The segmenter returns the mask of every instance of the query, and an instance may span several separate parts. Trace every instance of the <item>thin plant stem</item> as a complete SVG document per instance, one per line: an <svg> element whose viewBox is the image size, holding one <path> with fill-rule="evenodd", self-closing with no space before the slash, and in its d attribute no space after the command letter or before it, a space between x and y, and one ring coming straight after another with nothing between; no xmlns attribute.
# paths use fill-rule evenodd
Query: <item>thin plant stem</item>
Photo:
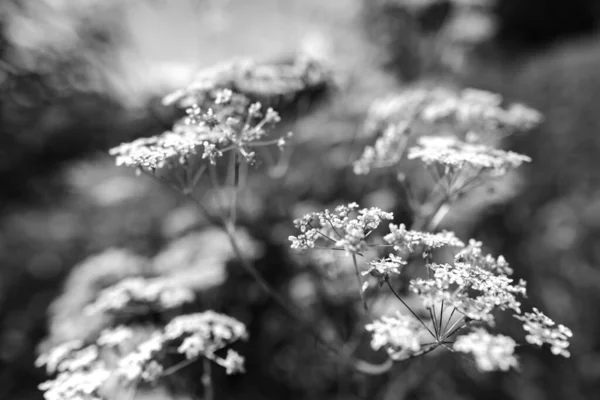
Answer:
<svg viewBox="0 0 600 400"><path fill-rule="evenodd" d="M226 199L223 195L222 187L218 179L217 171L216 166L211 164L209 167L209 173L211 184L213 189L217 191L217 196L220 197L220 201L218 203L218 207L220 211L222 218L226 218L226 212L224 208L224 204L226 203Z"/></svg>
<svg viewBox="0 0 600 400"><path fill-rule="evenodd" d="M441 311L439 317L439 327L438 331L441 336L442 332L442 326L444 310L444 300L442 300L441 307Z"/></svg>
<svg viewBox="0 0 600 400"><path fill-rule="evenodd" d="M449 338L461 330L468 327L469 326L473 323L473 321L469 321L463 325L458 327L446 335L445 336L443 339L445 340L445 339Z"/></svg>
<svg viewBox="0 0 600 400"><path fill-rule="evenodd" d="M421 344L421 346L425 346L438 345L451 344L455 342L451 341L439 341L437 342L425 343Z"/></svg>
<svg viewBox="0 0 600 400"><path fill-rule="evenodd" d="M449 317L446 322L442 331L443 332L447 332L447 329L450 322L455 312L456 312L456 308L453 307L453 309Z"/></svg>
<svg viewBox="0 0 600 400"><path fill-rule="evenodd" d="M427 307L431 319L435 334L435 338L438 339L439 339L439 333L437 329L437 323L435 314L431 307Z"/></svg>
<svg viewBox="0 0 600 400"><path fill-rule="evenodd" d="M204 400L214 400L214 391L212 382L211 371L212 366L211 365L211 361L207 358L203 358L203 371L201 380L203 385L204 391Z"/></svg>
<svg viewBox="0 0 600 400"><path fill-rule="evenodd" d="M167 182L157 177L153 174L147 171L143 171L147 177L148 176L158 183L172 190L178 194L182 195L187 198L194 202L203 216L211 223L215 225L220 225L220 221L211 214L192 194L191 190L182 192L181 190L171 185Z"/></svg>
<svg viewBox="0 0 600 400"><path fill-rule="evenodd" d="M191 358L193 359L188 359L181 362L167 369L165 369L161 375L161 377L165 377L173 374L186 367L191 364L197 360L197 358Z"/></svg>
<svg viewBox="0 0 600 400"><path fill-rule="evenodd" d="M239 189L239 170L240 164L237 158L237 153L232 153L230 160L230 164L228 174L231 181L231 185L233 188L230 211L230 219L234 224L237 220L238 195Z"/></svg>
<svg viewBox="0 0 600 400"><path fill-rule="evenodd" d="M432 218L428 225L428 230L430 231L434 231L437 227L443 220L450 210L451 206L448 202L444 202L438 209Z"/></svg>
<svg viewBox="0 0 600 400"><path fill-rule="evenodd" d="M323 233L319 230L314 228L310 222L309 221L308 225L311 229L315 229L317 233L334 243L337 243L337 241L329 236Z"/></svg>
<svg viewBox="0 0 600 400"><path fill-rule="evenodd" d="M450 332L451 331L464 320L464 316L460 316L462 317L460 318L456 321L455 322L446 332ZM445 334L444 337L445 338L449 337L451 335Z"/></svg>
<svg viewBox="0 0 600 400"><path fill-rule="evenodd" d="M395 296L411 313L427 330L432 336L433 337L437 340L437 337L430 329L414 311L409 307L399 295L393 288L389 281L390 280L386 280L387 285Z"/></svg>
<svg viewBox="0 0 600 400"><path fill-rule="evenodd" d="M352 258L355 270L355 272L359 286L359 291L361 300L365 311L368 312L368 307L366 299L363 290L363 284L356 257L355 253L352 253Z"/></svg>

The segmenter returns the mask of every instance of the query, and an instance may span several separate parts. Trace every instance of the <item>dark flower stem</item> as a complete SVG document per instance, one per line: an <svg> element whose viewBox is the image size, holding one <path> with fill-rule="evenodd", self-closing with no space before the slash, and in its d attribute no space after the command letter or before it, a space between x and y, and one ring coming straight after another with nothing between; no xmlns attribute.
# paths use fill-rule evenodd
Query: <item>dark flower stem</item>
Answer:
<svg viewBox="0 0 600 400"><path fill-rule="evenodd" d="M207 358L203 358L203 371L201 380L203 385L204 391L204 400L214 400L214 392L212 383L211 370L212 366L211 365L211 361Z"/></svg>
<svg viewBox="0 0 600 400"><path fill-rule="evenodd" d="M390 283L389 280L385 281L392 292L395 296L411 313L427 330L432 336L433 337L437 340L437 337L422 320L404 301L394 289Z"/></svg>
<svg viewBox="0 0 600 400"><path fill-rule="evenodd" d="M366 299L363 290L363 284L361 276L356 258L356 254L352 252L352 257L355 270L356 277L358 282L359 288L360 297L365 311L368 312L368 307Z"/></svg>

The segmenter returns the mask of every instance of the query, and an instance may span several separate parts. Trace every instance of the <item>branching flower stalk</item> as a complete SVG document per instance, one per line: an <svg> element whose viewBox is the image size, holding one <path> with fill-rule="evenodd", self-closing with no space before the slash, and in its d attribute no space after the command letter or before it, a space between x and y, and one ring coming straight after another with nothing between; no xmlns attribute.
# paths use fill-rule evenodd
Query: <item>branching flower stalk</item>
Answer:
<svg viewBox="0 0 600 400"><path fill-rule="evenodd" d="M124 144L111 150L111 154L116 157L118 165L130 166L153 177L157 181L170 187L193 201L207 220L219 226L227 235L233 251L241 265L270 297L320 343L346 363L366 373L389 368L390 364L386 363L381 366L373 365L341 353L338 349L315 332L314 325L300 317L300 313L270 285L245 256L237 239L236 230L239 190L243 184L240 172L242 166L247 167L255 165L257 160L256 151L275 145L282 151L290 134L274 139L267 138L267 130L279 121L279 115L270 107L263 113L261 103L251 103L245 95L228 89L221 89L219 84L211 84L207 79L201 87L196 86L188 92L179 92L167 97L164 102L174 102L186 105L187 116L175 123L172 131L154 138L148 138ZM208 175L208 185L221 199L216 217L194 195L204 175ZM225 189L220 181L217 167L225 157L229 157L226 167L227 174L225 181L231 193L230 199L225 196ZM194 101L200 100L206 104L202 107ZM361 280L357 265L357 279Z"/></svg>
<svg viewBox="0 0 600 400"><path fill-rule="evenodd" d="M530 161L530 157L492 147L499 139L519 129L529 129L542 119L537 112L521 105L514 105L504 110L499 96L486 92L469 89L458 93L446 90L410 91L374 108L372 119L366 124L375 134L381 134L374 146L367 146L363 155L354 165L356 174L368 174L371 169L398 166L403 159L419 161L433 177L433 186L422 202L412 195L410 182L404 181L416 217L412 227L389 224L390 233L369 244L366 239L383 220L392 221L393 215L376 208L360 210L356 203L337 207L333 213L328 210L312 213L294 221L301 234L290 238L292 248L298 250L321 248L344 251L351 256L360 288L360 296L366 310L365 292L370 285L361 281L357 260L368 248L387 252L386 257L367 262L369 268L361 274L377 278L379 286L386 285L394 296L409 312L408 316L399 312L393 317L383 316L365 327L372 333L371 345L374 350L385 349L392 360L399 361L426 354L441 346L452 352L471 353L481 371L506 370L519 364L514 352L516 345L513 339L500 335L493 335L482 329L483 325L494 326L495 311L511 311L517 319L524 321L527 342L540 346L548 344L554 354L569 356L568 341L572 334L568 328L557 324L536 309L531 313L522 314L520 298L526 296L526 283L511 278L512 271L502 256L497 258L482 253L482 244L474 240L465 245L451 232L434 232L454 202L464 194ZM409 288L420 300L430 319L427 323L403 298L391 283L392 276L407 273L406 265L414 264L419 256L425 261L426 278L417 277L410 280ZM442 247L458 250L451 261L438 262L433 251ZM421 332L426 332L434 339L433 343L421 340ZM411 148L408 135L419 136ZM431 136L430 131L447 131L444 135ZM397 253L389 253L390 246Z"/></svg>

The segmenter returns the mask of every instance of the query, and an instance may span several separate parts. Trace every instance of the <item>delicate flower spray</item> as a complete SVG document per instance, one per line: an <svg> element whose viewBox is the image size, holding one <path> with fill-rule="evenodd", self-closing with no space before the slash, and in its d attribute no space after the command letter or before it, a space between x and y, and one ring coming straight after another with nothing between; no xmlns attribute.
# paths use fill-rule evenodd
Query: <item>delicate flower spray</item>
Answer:
<svg viewBox="0 0 600 400"><path fill-rule="evenodd" d="M263 106L257 99L283 101L313 87L319 88L329 83L329 71L304 53L285 65L259 64L251 60L242 60L217 66L201 72L190 86L165 97L164 104L175 104L185 111L185 116L175 122L172 129L157 136L141 138L109 150L119 166L131 167L184 195L195 203L206 219L222 229L227 236L233 252L240 263L262 288L273 296L278 303L292 315L297 314L280 295L276 293L255 268L244 250L241 232L236 232L238 196L250 168L262 162L261 156L271 160L270 147L277 147L281 152L292 133L273 138L270 133L281 118L273 108ZM184 306L194 301L195 296L192 290L164 277L134 277L125 279L101 291L95 300L83 308L83 314L97 319L104 330L83 340L74 340L56 344L37 359L37 366L46 366L48 373L56 376L40 386L47 400L91 400L113 398L111 387L130 387L133 397L141 385L156 384L166 377L197 360L203 359L203 399L214 400L210 364L220 365L229 374L244 372L244 358L229 346L249 336L243 323L231 317L211 311L181 315ZM221 196L217 212L209 208L197 195L200 189L212 190ZM177 315L162 326L152 319L156 314L162 317Z"/></svg>
<svg viewBox="0 0 600 400"><path fill-rule="evenodd" d="M408 313L398 311L394 316L381 316L365 326L372 336L371 346L374 350L385 349L391 360L398 361L422 355L440 347L456 352L472 354L480 371L506 370L519 366L514 350L517 345L511 337L489 333L483 326L494 327L495 311L508 311L524 323L527 343L538 346L549 345L552 353L568 357L568 341L572 334L568 328L557 324L538 310L522 313L520 300L526 296L525 281L511 278L512 270L502 256L495 258L482 252L482 243L474 240L464 243L449 231L436 232L438 226L454 202L474 188L505 175L522 164L530 161L529 157L493 147L499 139L516 131L530 129L542 120L537 112L523 105L502 106L501 96L471 88L459 92L446 89L409 89L399 95L376 101L367 119L365 130L368 136L377 136L374 146L367 146L361 158L354 163L355 174L367 174L375 168L398 168L407 160L416 160L432 175L433 183L424 199L412 194L410 180L401 180L415 216L412 228L389 223L389 233L378 236L375 231L383 221L393 221L393 215L376 208L361 209L356 203L310 214L293 221L301 233L290 237L291 247L298 250L323 249L344 251L353 261L358 287L364 308L368 309L368 281L363 282L363 276L375 277L381 287L385 285ZM414 306L410 307L401 294L401 289L411 292L419 298L429 318L424 318ZM455 255L449 260L437 261L444 256L435 250L445 248ZM398 288L395 277L409 275L408 285ZM374 250L383 257L364 261L368 250ZM410 266L419 264L419 258L424 260L424 270L420 274Z"/></svg>
<svg viewBox="0 0 600 400"><path fill-rule="evenodd" d="M511 278L512 271L505 259L484 255L480 241L463 242L452 232L437 229L450 207L465 193L530 161L528 157L493 147L501 137L536 125L541 118L537 112L519 104L503 108L500 97L478 90L415 89L376 103L367 119L366 132L377 139L354 165L356 174L366 174L377 168L397 168L408 159L423 165L435 182L424 199L415 195L408 180L401 180L415 216L413 226L393 223L394 215L375 207L363 208L354 203L306 215L293 222L300 232L290 238L292 248L299 251L340 251L352 259L357 290L368 318L372 318L368 297L376 292L370 285L374 280L409 312L374 318L366 326L374 350L384 349L390 358L378 372L391 368L393 362L423 355L440 347L456 352L471 354L482 371L505 370L518 366L513 338L486 332L482 326L494 326L495 311L508 311L524 322L527 342L539 346L548 344L554 354L569 356L568 348L571 331L538 311L521 313L521 300L526 294L525 282ZM240 264L276 302L327 347L359 371L374 373L375 369L339 350L315 333L314 327L266 282L243 251L236 227L238 220L238 198L250 167L257 165L272 147L283 148L290 136L270 137L271 130L280 120L278 112L254 100L272 94L277 96L296 95L303 86L320 85L327 78L314 63L302 58L280 70L244 61L221 65L201 73L189 87L166 97L164 101L182 107L186 113L169 132L119 145L110 151L118 165L130 167L168 186L193 201L206 218L224 231ZM181 312L194 298L194 292L162 277L133 277L106 288L83 312L100 317L104 328L97 336L58 344L37 359L55 378L41 385L47 400L105 399L111 395L106 389L117 382L134 387L155 382L202 358L204 399L214 400L210 365L217 364L230 373L244 372L243 357L228 347L249 337L245 325L234 318L211 311L187 314ZM158 313L172 316L163 324L129 324L122 322ZM207 205L198 195L199 190L212 190L222 197L217 211ZM407 290L419 297L428 317L404 300ZM398 286L398 278L412 277L404 287ZM455 253L448 259L442 259L441 249ZM377 232L383 223L390 231L382 235Z"/></svg>

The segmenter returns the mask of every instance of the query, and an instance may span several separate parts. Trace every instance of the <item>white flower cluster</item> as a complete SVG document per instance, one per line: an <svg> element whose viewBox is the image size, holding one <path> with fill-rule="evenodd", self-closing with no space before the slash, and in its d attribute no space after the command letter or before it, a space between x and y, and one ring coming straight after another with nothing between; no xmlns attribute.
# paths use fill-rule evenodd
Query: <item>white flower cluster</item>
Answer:
<svg viewBox="0 0 600 400"><path fill-rule="evenodd" d="M479 266L481 268L494 272L510 276L513 272L508 263L502 255L496 258L489 254L484 256L482 250L482 242L471 239L468 245L455 255L455 261Z"/></svg>
<svg viewBox="0 0 600 400"><path fill-rule="evenodd" d="M492 322L494 318L492 311L497 308L503 310L510 309L517 313L521 313L518 297L526 295L525 281L520 281L513 285L513 280L502 274L496 274L479 266L465 263L455 262L451 264L430 264L426 266L435 272L431 279L418 278L411 281L411 290L420 296L426 305L430 307L443 300L470 319Z"/></svg>
<svg viewBox="0 0 600 400"><path fill-rule="evenodd" d="M502 371L507 371L511 368L518 368L518 361L514 354L516 343L512 338L502 335L493 335L480 328L457 338L453 346L454 350L459 352L472 354L478 367L481 371L488 372L499 370Z"/></svg>
<svg viewBox="0 0 600 400"><path fill-rule="evenodd" d="M551 352L555 355L560 355L564 357L569 357L570 353L567 349L569 346L569 340L572 336L572 331L563 325L558 325L551 319L537 309L533 307L533 313L524 313L524 315L515 315L516 318L524 322L523 327L527 333L526 338L528 343L540 346L547 344L551 346Z"/></svg>
<svg viewBox="0 0 600 400"><path fill-rule="evenodd" d="M57 373L56 378L39 384L39 389L43 391L45 400L66 400L77 399L92 400L101 399L97 392L111 374L99 357L99 349L94 344L83 348L83 341L69 341L55 347L48 352L40 356L36 361L37 368L45 365L49 374Z"/></svg>
<svg viewBox="0 0 600 400"><path fill-rule="evenodd" d="M86 307L85 312L89 314L101 313L122 314L131 314L142 313L146 314L150 310L162 311L180 307L184 304L193 301L195 297L194 293L189 289L172 283L168 280L163 278L155 278L149 279L138 277L133 277L122 280L116 284L101 291L95 301Z"/></svg>
<svg viewBox="0 0 600 400"><path fill-rule="evenodd" d="M360 159L353 163L354 173L358 175L366 175L374 168L381 168L391 166L399 162L402 158L409 140L410 130L408 125L404 124L388 125L381 136L376 140L374 145L365 147Z"/></svg>
<svg viewBox="0 0 600 400"><path fill-rule="evenodd" d="M129 143L124 143L110 150L110 154L116 157L116 164L135 168L152 173L165 168L187 167L191 158L200 153L202 160L206 159L212 164L226 152L233 151L249 163L253 163L255 154L252 148L274 144L281 146L285 145L285 137L267 141L262 140L267 134L267 129L280 121L279 114L270 107L263 113L261 103L253 103L246 107L232 106L233 93L228 89L216 93L213 105L203 110L195 103L185 110L188 115L176 123L172 130L157 136L137 139ZM239 100L239 95L235 98Z"/></svg>
<svg viewBox="0 0 600 400"><path fill-rule="evenodd" d="M539 112L521 104L511 104L506 110L502 106L502 97L498 94L476 89L467 88L461 91L441 97L424 108L421 115L424 120L433 123L445 122L452 126L457 136L478 140L484 136L501 137L510 134L516 130L529 130L541 122L542 118Z"/></svg>
<svg viewBox="0 0 600 400"><path fill-rule="evenodd" d="M375 133L385 126L397 124L401 122L411 124L415 121L439 128L446 128L456 136L470 140L477 140L490 136L497 138L511 134L518 130L528 130L539 124L542 120L541 114L535 110L522 104L510 104L507 109L502 107L503 100L500 95L481 90L469 88L458 91L445 88L436 87L434 88L415 88L406 90L399 94L385 97L374 102L367 116L366 127L367 131Z"/></svg>
<svg viewBox="0 0 600 400"><path fill-rule="evenodd" d="M120 377L130 382L139 382L137 381L151 382L157 380L162 375L164 368L159 361L160 357L159 355L165 348L162 332L158 331L153 333L151 337L137 346L136 350L127 355L119 360L116 374Z"/></svg>
<svg viewBox="0 0 600 400"><path fill-rule="evenodd" d="M369 262L369 270L362 272L362 275L370 275L375 277L379 279L381 285L387 280L394 274L401 274L400 268L408 263L400 257L393 254L390 254L385 258L374 260Z"/></svg>
<svg viewBox="0 0 600 400"><path fill-rule="evenodd" d="M296 228L300 229L301 234L297 236L290 236L291 246L294 249L304 250L315 246L316 241L321 240L327 242L334 247L343 249L348 253L357 253L365 250L367 236L378 227L383 220L393 220L393 214L375 207L359 209L358 204L353 203L336 207L333 213L328 210L308 214L294 221ZM358 214L352 219L351 214Z"/></svg>
<svg viewBox="0 0 600 400"><path fill-rule="evenodd" d="M427 165L438 165L443 167L449 171L444 173L455 173L464 168L470 168L477 171L484 171L489 172L494 176L500 176L504 174L509 170L519 167L524 162L529 162L532 160L527 156L510 151L506 151L479 144L472 144L461 141L453 137L445 136L428 136L419 138L418 145L410 149L408 155L408 159L418 159Z"/></svg>
<svg viewBox="0 0 600 400"><path fill-rule="evenodd" d="M225 358L218 356L216 352L239 340L246 340L248 336L247 330L244 324L231 317L211 311L205 312L179 316L170 321L161 332L157 332L150 339L138 346L137 350L122 359L119 364L120 375L131 381L153 381L162 373L162 367L156 360L157 354L172 348L190 360L202 356L224 367L228 374L244 372L244 358L233 350L229 349Z"/></svg>
<svg viewBox="0 0 600 400"><path fill-rule="evenodd" d="M104 400L97 392L112 374L100 364L98 364L82 370L65 372L59 374L56 379L47 381L40 384L38 388L43 391L45 400Z"/></svg>
<svg viewBox="0 0 600 400"><path fill-rule="evenodd" d="M375 350L384 348L392 360L401 360L409 357L415 354L421 350L421 346L419 338L422 328L420 324L414 320L397 312L397 316L384 316L370 324L366 325L365 329L372 333L371 347Z"/></svg>
<svg viewBox="0 0 600 400"><path fill-rule="evenodd" d="M210 143L206 140L211 136L211 132L204 132L204 135L192 132L175 133L168 131L160 135L144 138L140 138L128 143L124 143L114 148L110 149L109 154L116 157L116 165L136 168L151 172L165 168L170 168L186 162L189 158L197 153L197 148L205 143Z"/></svg>
<svg viewBox="0 0 600 400"><path fill-rule="evenodd" d="M120 325L116 327L104 329L100 334L96 342L100 346L108 347L109 348L118 347L130 340L134 337L134 333L132 329L124 325Z"/></svg>
<svg viewBox="0 0 600 400"><path fill-rule="evenodd" d="M370 136L376 135L385 130L388 126L401 124L408 125L419 118L424 109L427 105L443 99L453 94L450 90L438 87L429 89L429 88L420 88L405 89L399 94L389 95L375 100L369 109L365 123L365 133Z"/></svg>
<svg viewBox="0 0 600 400"><path fill-rule="evenodd" d="M119 378L129 383L153 382L165 375L167 370L164 364L170 353L180 353L190 360L203 356L225 368L228 374L244 372L244 358L230 348L224 358L215 353L239 340L246 340L248 335L245 325L233 318L211 311L201 313L182 315L171 320L163 329L153 328L149 336L130 352L135 330L125 326L105 329L100 335L96 343L85 346L83 341L76 340L63 343L42 354L36 361L36 367L46 366L48 374L57 374L55 378L39 385L47 400L94 400L103 398L99 393L108 379Z"/></svg>
<svg viewBox="0 0 600 400"><path fill-rule="evenodd" d="M531 129L541 122L541 115L536 111L521 104L512 104L506 109L502 107L502 96L477 89L465 89L459 92L444 88L417 88L403 91L401 94L380 99L374 102L366 119L365 130L370 136L378 136L374 145L366 147L360 159L354 163L355 174L368 174L371 169L391 166L397 164L402 158L405 152L410 133L414 132L420 136L437 135L441 132L448 132L450 137L421 138L419 145L409 151L408 158L419 158L427 164L436 163L458 169L467 166L478 168L492 169L499 174L510 168L514 168L526 161L530 161L528 157L491 148L481 143L496 143L499 139L516 131Z"/></svg>
<svg viewBox="0 0 600 400"><path fill-rule="evenodd" d="M426 250L430 250L446 246L457 247L462 247L465 245L450 231L444 231L437 233L432 233L408 230L404 224L397 225L389 224L390 233L384 236L384 241L393 246L396 251L405 251L414 252L418 247L422 246Z"/></svg>
<svg viewBox="0 0 600 400"><path fill-rule="evenodd" d="M330 84L332 77L332 70L317 58L305 52L301 52L287 63L260 63L250 59L239 59L218 64L199 72L190 85L167 96L163 100L163 104L171 104L175 103L183 107L187 107L193 104L203 104L206 99L207 94L216 89L229 89L235 92L241 93L251 98L262 98L269 99L275 96L294 96L306 91L321 89Z"/></svg>

